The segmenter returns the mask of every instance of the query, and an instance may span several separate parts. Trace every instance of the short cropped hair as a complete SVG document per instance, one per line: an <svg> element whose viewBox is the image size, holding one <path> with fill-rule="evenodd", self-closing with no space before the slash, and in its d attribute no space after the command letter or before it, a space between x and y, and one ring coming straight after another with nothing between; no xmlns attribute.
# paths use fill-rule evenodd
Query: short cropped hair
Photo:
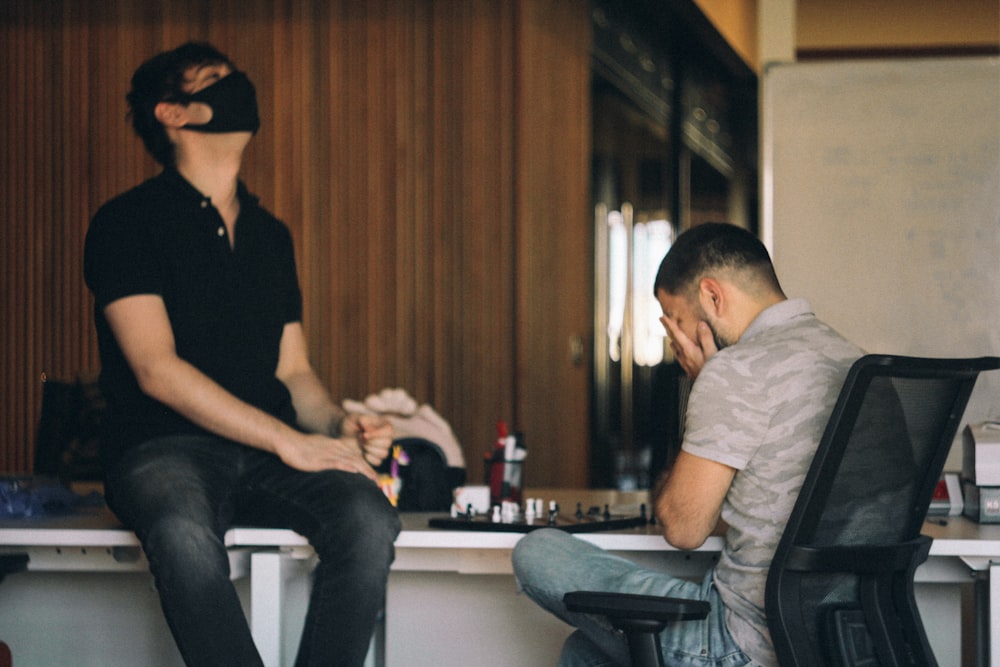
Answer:
<svg viewBox="0 0 1000 667"><path fill-rule="evenodd" d="M174 146L167 135L164 127L155 116L155 108L160 102L169 101L182 102L185 98L183 87L186 73L191 67L210 64L232 63L227 57L210 44L197 42L188 42L172 50L161 53L144 62L135 72L131 80L131 89L126 96L129 108L129 116L136 134L140 137L149 153L163 166L173 166L175 162Z"/></svg>
<svg viewBox="0 0 1000 667"><path fill-rule="evenodd" d="M668 294L678 296L693 292L702 278L713 273L727 272L746 276L752 284L745 286L780 293L782 292L769 255L763 243L749 231L729 223L705 223L696 226L679 235L660 265L654 284L654 294L661 289Z"/></svg>

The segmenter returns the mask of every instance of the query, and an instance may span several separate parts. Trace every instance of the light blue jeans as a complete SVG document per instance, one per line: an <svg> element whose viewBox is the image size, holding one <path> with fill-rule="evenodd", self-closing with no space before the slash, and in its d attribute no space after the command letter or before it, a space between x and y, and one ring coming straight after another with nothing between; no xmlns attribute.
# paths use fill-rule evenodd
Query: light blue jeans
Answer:
<svg viewBox="0 0 1000 667"><path fill-rule="evenodd" d="M628 647L624 636L613 628L603 616L567 612L562 600L564 593L576 590L607 591L708 600L713 609L705 620L679 622L668 626L661 635L661 645L666 664L690 667L741 667L752 663L731 637L726 626L723 604L711 582L711 572L699 583L680 579L642 567L631 561L614 555L558 529L539 529L529 533L519 541L513 553L514 572L521 589L538 604L577 629L567 640L562 650L559 663L562 667L606 667L629 664Z"/></svg>

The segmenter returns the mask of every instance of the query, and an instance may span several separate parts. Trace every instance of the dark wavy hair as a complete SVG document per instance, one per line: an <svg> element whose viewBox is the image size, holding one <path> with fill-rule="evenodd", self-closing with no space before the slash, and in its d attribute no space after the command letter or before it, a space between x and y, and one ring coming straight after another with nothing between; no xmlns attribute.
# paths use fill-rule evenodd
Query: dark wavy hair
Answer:
<svg viewBox="0 0 1000 667"><path fill-rule="evenodd" d="M191 67L209 64L232 63L226 56L210 44L201 42L188 42L172 50L161 53L144 62L135 72L131 80L131 89L126 96L133 128L153 158L165 166L173 166L175 161L174 147L167 135L164 127L155 116L155 107L162 101L181 101L186 97L183 88L186 73Z"/></svg>
<svg viewBox="0 0 1000 667"><path fill-rule="evenodd" d="M782 294L781 288L768 253L762 242L749 231L728 223L705 223L696 226L679 235L660 265L654 284L654 294L661 289L670 295L680 296L695 290L701 278L714 272L727 271L742 273L757 287Z"/></svg>

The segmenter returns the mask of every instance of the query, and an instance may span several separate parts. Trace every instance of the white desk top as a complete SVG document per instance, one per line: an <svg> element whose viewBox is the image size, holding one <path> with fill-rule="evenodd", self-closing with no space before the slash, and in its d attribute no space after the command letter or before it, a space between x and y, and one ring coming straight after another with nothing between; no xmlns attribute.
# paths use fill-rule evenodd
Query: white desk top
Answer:
<svg viewBox="0 0 1000 667"><path fill-rule="evenodd" d="M95 511L68 516L37 519L0 521L0 546L105 547L138 546L138 540L132 532L124 529L113 515L106 511ZM403 529L396 541L397 548L440 548L511 549L521 537L522 533L506 532L446 530L428 527L429 518L443 515L439 513L402 513ZM654 527L611 532L584 533L579 536L603 547L617 550L660 551L671 549ZM235 527L226 533L226 545L233 546L297 547L309 545L306 539L291 530L247 527ZM721 538L712 537L699 549L705 551L718 551L722 546Z"/></svg>
<svg viewBox="0 0 1000 667"><path fill-rule="evenodd" d="M106 510L100 510L59 517L0 521L0 546L104 547L139 546L133 533L121 527L117 519ZM446 530L428 527L429 518L441 514L403 513L403 529L396 541L397 548L440 549L511 549L521 537L522 533L504 532ZM923 532L934 539L930 552L932 556L1000 557L1000 524L979 524L963 517L943 517L925 523ZM672 549L663 539L656 526L609 532L582 533L578 536L606 549L628 551L663 551ZM233 546L299 547L308 545L306 539L290 530L238 527L227 532L226 545ZM698 551L711 551L721 550L722 538L712 536Z"/></svg>
<svg viewBox="0 0 1000 667"><path fill-rule="evenodd" d="M102 547L139 546L138 540L132 532L123 528L118 520L107 510L87 510L66 516L56 516L22 519L0 519L0 546Z"/></svg>

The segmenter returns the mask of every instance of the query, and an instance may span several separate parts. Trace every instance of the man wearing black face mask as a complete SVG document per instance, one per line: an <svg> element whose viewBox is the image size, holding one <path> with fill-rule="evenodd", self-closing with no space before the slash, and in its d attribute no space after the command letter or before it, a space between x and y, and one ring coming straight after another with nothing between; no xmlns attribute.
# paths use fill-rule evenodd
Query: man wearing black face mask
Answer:
<svg viewBox="0 0 1000 667"><path fill-rule="evenodd" d="M384 459L391 443L392 428L377 418L344 413L331 399L309 364L301 322L302 304L288 228L261 207L238 178L243 151L260 126L253 83L212 46L192 43L151 58L136 71L128 98L133 126L151 154L165 167L162 173L105 204L94 216L85 243L85 277L95 297L95 319L102 365L101 382L109 407L101 446L109 507L140 537L154 575L164 613L186 665L261 665L229 573L224 531L236 523L291 528L308 537L319 557L297 665L361 665L383 598L400 520L376 484L372 467Z"/></svg>

